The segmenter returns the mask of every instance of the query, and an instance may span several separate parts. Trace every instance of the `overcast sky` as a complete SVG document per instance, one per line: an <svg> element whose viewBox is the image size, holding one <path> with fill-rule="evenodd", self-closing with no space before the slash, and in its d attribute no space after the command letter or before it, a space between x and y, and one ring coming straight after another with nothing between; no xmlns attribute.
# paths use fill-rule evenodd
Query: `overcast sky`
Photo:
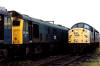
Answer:
<svg viewBox="0 0 100 66"><path fill-rule="evenodd" d="M15 10L23 14L26 14L32 17L44 20L49 20L53 21L51 20L55 21L56 24L60 24L70 28L72 25L78 22L84 22L88 24L89 24L95 28L100 31L100 0L0 0L0 6L7 8L9 10Z"/></svg>

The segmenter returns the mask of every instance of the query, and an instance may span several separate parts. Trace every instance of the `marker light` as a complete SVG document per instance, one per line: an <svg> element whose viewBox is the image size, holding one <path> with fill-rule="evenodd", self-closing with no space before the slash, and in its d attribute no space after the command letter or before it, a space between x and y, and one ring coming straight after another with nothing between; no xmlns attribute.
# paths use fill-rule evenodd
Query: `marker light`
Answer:
<svg viewBox="0 0 100 66"><path fill-rule="evenodd" d="M78 34L78 31L74 31L74 34Z"/></svg>
<svg viewBox="0 0 100 66"><path fill-rule="evenodd" d="M77 42L78 40L78 38L74 38L74 41Z"/></svg>
<svg viewBox="0 0 100 66"><path fill-rule="evenodd" d="M88 42L88 38L85 38L85 41Z"/></svg>

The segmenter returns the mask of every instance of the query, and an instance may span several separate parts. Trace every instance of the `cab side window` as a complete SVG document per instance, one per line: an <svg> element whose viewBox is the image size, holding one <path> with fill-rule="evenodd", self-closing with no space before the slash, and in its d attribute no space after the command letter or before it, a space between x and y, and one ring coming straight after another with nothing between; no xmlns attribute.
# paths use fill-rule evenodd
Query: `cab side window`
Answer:
<svg viewBox="0 0 100 66"><path fill-rule="evenodd" d="M20 26L20 20L13 20L13 26Z"/></svg>
<svg viewBox="0 0 100 66"><path fill-rule="evenodd" d="M8 21L7 17L4 17L4 23L5 29L8 29Z"/></svg>
<svg viewBox="0 0 100 66"><path fill-rule="evenodd" d="M28 34L28 24L25 20L23 23L23 28L24 34Z"/></svg>
<svg viewBox="0 0 100 66"><path fill-rule="evenodd" d="M11 19L12 18L8 18L8 29L11 29L12 28Z"/></svg>

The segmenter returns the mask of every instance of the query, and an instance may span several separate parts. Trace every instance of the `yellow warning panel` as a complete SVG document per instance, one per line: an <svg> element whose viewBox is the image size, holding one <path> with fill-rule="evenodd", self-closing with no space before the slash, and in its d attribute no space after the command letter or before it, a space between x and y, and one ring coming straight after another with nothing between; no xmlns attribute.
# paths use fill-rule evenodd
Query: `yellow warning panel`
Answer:
<svg viewBox="0 0 100 66"><path fill-rule="evenodd" d="M74 28L70 30L69 29L68 36L68 42L71 43L90 43L90 35L89 30L82 28Z"/></svg>
<svg viewBox="0 0 100 66"><path fill-rule="evenodd" d="M13 20L16 19L12 17L11 21L12 20L13 27L12 25L12 44L23 44L23 19L21 19Z"/></svg>

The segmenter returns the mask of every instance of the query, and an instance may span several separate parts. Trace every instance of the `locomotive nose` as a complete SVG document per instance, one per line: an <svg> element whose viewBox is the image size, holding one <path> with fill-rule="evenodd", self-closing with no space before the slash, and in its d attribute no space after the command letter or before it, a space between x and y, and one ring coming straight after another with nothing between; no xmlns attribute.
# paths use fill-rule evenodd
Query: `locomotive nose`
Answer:
<svg viewBox="0 0 100 66"><path fill-rule="evenodd" d="M69 31L69 39L68 37L69 43L89 43L90 41L89 35L90 36L88 29L87 31L87 29L79 28L75 28Z"/></svg>

